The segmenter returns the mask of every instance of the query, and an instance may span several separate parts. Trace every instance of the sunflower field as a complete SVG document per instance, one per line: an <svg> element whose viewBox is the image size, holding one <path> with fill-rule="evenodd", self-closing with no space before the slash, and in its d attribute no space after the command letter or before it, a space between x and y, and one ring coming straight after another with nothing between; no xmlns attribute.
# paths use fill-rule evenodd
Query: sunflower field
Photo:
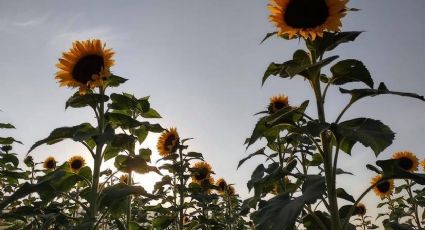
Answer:
<svg viewBox="0 0 425 230"><path fill-rule="evenodd" d="M341 167L341 155L351 155L356 144L374 153L376 157L387 149L393 142L397 133L377 118L365 116L347 118L346 113L354 109L358 102L372 97L390 95L402 98L406 104L415 101L425 102L424 96L411 92L396 91L383 82L376 83L364 62L350 57L344 59L337 54L341 46L355 45L358 38L364 36L363 31L343 31L342 19L348 14L355 14L359 9L349 7L349 0L269 0L267 7L270 22L275 30L266 34L261 43L267 43L272 37L284 45L298 42L298 48L293 51L291 60L272 61L258 79L262 86L274 79L290 84L289 80L302 79L306 95L313 95L313 99L301 98L301 104L283 92L272 96L263 108L252 108L258 111L246 137L240 137L242 151L246 149L247 153L239 162L230 162L224 158L222 164L234 164L235 172L250 162L255 165L248 181L231 181L214 170L214 165L207 161L209 153L202 153L190 146L202 141L180 131L179 126L164 127L159 107L167 105L153 105L151 97L130 92L119 92L133 80L115 72L113 68L119 64L115 51L100 38L76 40L57 57L55 79L60 87L69 87L72 91L65 103L65 110L83 111L86 122L51 129L50 134L29 145L28 152L15 152L15 147L23 144L18 137L7 136L7 132L0 133L0 229L117 229L122 230L155 229L181 230L185 229L220 230L254 229L265 230L341 230L372 229L416 230L425 229L425 156L402 149L393 153L390 158L364 163L358 167L376 174L367 182L368 188L358 195L337 185L337 179L344 175L356 176ZM44 159L33 153L43 146L60 145L66 141L76 142L86 154L70 154L65 162L53 154ZM324 104L332 99L328 93L336 86L340 97L347 97L346 105L336 115ZM152 190L146 189L139 176L149 174L157 177ZM371 207L362 200L369 193L375 193L378 207ZM236 189L235 183L246 184L249 194L243 197ZM0 131L17 129L8 121L0 121ZM153 147L147 140L156 136ZM36 131L28 127L16 127L29 130L36 135ZM376 215L369 214L370 209L378 210ZM214 116L210 116L209 122L214 122Z"/></svg>

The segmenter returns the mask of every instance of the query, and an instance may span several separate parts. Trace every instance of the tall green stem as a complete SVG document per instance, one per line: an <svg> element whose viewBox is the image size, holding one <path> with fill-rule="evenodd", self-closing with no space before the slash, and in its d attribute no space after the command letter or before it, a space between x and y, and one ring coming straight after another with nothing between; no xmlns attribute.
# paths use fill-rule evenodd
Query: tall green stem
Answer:
<svg viewBox="0 0 425 230"><path fill-rule="evenodd" d="M179 196L180 200L179 205L179 229L182 230L183 230L184 214L184 209L183 211L184 203L184 169L183 154L181 148L179 151L180 166L179 175L179 180L180 184L179 189Z"/></svg>
<svg viewBox="0 0 425 230"><path fill-rule="evenodd" d="M96 143L96 149L94 159L93 175L92 182L91 194L89 204L90 202L90 210L89 217L93 224L95 222L98 209L98 189L100 173L100 170L102 162L102 152L104 143L101 141ZM98 126L99 136L102 136L104 134L105 124L105 116L104 118L105 112L104 103L103 101L99 103L98 112ZM99 87L99 91L102 96L106 93L103 87Z"/></svg>

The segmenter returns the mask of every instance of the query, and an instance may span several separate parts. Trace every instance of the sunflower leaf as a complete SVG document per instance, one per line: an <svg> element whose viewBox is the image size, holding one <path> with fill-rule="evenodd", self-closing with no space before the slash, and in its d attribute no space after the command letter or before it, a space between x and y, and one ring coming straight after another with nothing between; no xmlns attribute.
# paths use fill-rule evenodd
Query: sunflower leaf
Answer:
<svg viewBox="0 0 425 230"><path fill-rule="evenodd" d="M372 78L368 70L361 61L356 60L352 59L348 59L340 61L333 66L332 66L330 70L333 75L331 80L332 84L337 85L341 85L350 82L359 82L359 81L364 83L371 88L373 88L374 83Z"/></svg>
<svg viewBox="0 0 425 230"><path fill-rule="evenodd" d="M363 89L357 89L349 90L341 88L340 87L340 92L344 94L351 94L351 99L350 103L354 103L356 101L366 97L373 97L378 95L391 94L401 96L410 97L425 101L425 97L424 96L413 93L403 92L394 91L390 91L382 81L377 89L367 89L369 88Z"/></svg>
<svg viewBox="0 0 425 230"><path fill-rule="evenodd" d="M383 178L390 179L409 179L413 180L417 183L423 185L425 185L425 174L413 173L403 169L399 166L399 161L395 159L390 159L388 160L381 160L376 162L376 166L377 165L382 168Z"/></svg>
<svg viewBox="0 0 425 230"><path fill-rule="evenodd" d="M266 40L271 37L277 34L277 32L269 32L271 33L267 33L266 35L260 43L261 44Z"/></svg>
<svg viewBox="0 0 425 230"><path fill-rule="evenodd" d="M22 144L22 142L17 140L12 137L0 137L0 144L5 145L10 145L14 143L15 142L21 144Z"/></svg>
<svg viewBox="0 0 425 230"><path fill-rule="evenodd" d="M350 31L348 32L343 32L335 33L325 32L322 37L317 37L314 41L308 40L306 41L306 45L309 50L314 54L313 56L317 58L321 57L326 51L330 51L337 47L338 45L352 41L353 41L363 32L361 31Z"/></svg>
<svg viewBox="0 0 425 230"><path fill-rule="evenodd" d="M247 160L253 157L254 156L259 155L263 155L268 156L264 153L265 147L264 147L260 149L255 152L250 154L246 157L239 161L237 168L237 169Z"/></svg>
<svg viewBox="0 0 425 230"><path fill-rule="evenodd" d="M107 86L113 87L117 87L121 84L126 82L128 79L123 78L119 76L113 74L107 78L106 82Z"/></svg>
<svg viewBox="0 0 425 230"><path fill-rule="evenodd" d="M3 129L15 129L15 126L11 125L13 124L7 123L0 123L0 128Z"/></svg>
<svg viewBox="0 0 425 230"><path fill-rule="evenodd" d="M82 95L81 96L79 92L77 92L67 100L65 106L65 110L69 107L76 108L81 108L87 106L89 106L93 108L98 104L102 102L107 102L109 99L109 97L105 95L90 93Z"/></svg>
<svg viewBox="0 0 425 230"><path fill-rule="evenodd" d="M345 121L338 124L332 124L331 129L337 138L340 143L340 149L347 153L351 155L351 150L354 145L358 142L362 143L364 146L369 147L373 150L376 156L377 156L386 148L391 145L394 138L394 134L390 128L378 120L374 120L369 118L357 118L351 120Z"/></svg>

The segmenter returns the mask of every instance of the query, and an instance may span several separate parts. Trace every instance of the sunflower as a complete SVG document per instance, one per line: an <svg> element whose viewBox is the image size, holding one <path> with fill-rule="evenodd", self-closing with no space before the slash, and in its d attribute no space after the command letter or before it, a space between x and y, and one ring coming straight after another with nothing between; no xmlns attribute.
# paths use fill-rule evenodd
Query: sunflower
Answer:
<svg viewBox="0 0 425 230"><path fill-rule="evenodd" d="M56 161L54 157L50 156L51 157L46 158L43 163L43 168L45 168L47 170L52 170L56 168Z"/></svg>
<svg viewBox="0 0 425 230"><path fill-rule="evenodd" d="M387 196L391 195L394 188L394 181L392 180L384 180L380 182L377 184L376 183L381 180L382 176L383 175L376 175L376 176L372 178L371 184L373 185L376 184L376 186L373 187L373 190L377 196L381 197L381 199L382 199Z"/></svg>
<svg viewBox="0 0 425 230"><path fill-rule="evenodd" d="M346 13L346 8L347 0L270 0L270 4L267 6L270 12L269 21L273 23L278 29L277 33L280 37L286 35L290 38L299 35L306 39L314 40L318 36L322 38L324 31L340 31L341 23L341 19Z"/></svg>
<svg viewBox="0 0 425 230"><path fill-rule="evenodd" d="M283 95L278 95L270 98L270 103L268 107L268 111L271 115L279 110L289 106L288 101L288 97Z"/></svg>
<svg viewBox="0 0 425 230"><path fill-rule="evenodd" d="M128 174L122 174L119 179L120 183L127 184L128 182Z"/></svg>
<svg viewBox="0 0 425 230"><path fill-rule="evenodd" d="M356 215L364 216L366 213L366 208L364 204L362 203L358 203L360 204L356 205L355 212Z"/></svg>
<svg viewBox="0 0 425 230"><path fill-rule="evenodd" d="M192 167L192 168L197 170L192 174L192 180L193 182L201 185L204 180L210 179L211 172L212 170L210 165L206 162L200 161L202 162L196 162Z"/></svg>
<svg viewBox="0 0 425 230"><path fill-rule="evenodd" d="M60 69L56 74L55 78L59 80L60 86L79 87L80 94L84 94L88 90L103 85L103 80L107 78L111 75L109 71L110 67L114 65L114 61L112 57L114 53L111 49L106 49L104 44L99 39L92 39L94 40L75 41L72 48L68 52L64 52L58 63L55 65Z"/></svg>
<svg viewBox="0 0 425 230"><path fill-rule="evenodd" d="M221 178L217 180L216 185L218 187L217 191L221 194L224 194L227 189L227 182L222 178Z"/></svg>
<svg viewBox="0 0 425 230"><path fill-rule="evenodd" d="M169 130L165 130L161 135L157 143L157 147L159 154L163 157L165 157L173 153L175 153L178 147L179 141L179 136L176 128L170 128Z"/></svg>
<svg viewBox="0 0 425 230"><path fill-rule="evenodd" d="M392 155L392 159L398 160L398 166L403 169L408 171L413 172L418 170L419 161L417 157L412 153L407 151L399 151L401 152L397 152Z"/></svg>
<svg viewBox="0 0 425 230"><path fill-rule="evenodd" d="M85 164L85 161L83 157L79 156L72 156L68 161L68 163L71 169L74 173L78 172Z"/></svg>

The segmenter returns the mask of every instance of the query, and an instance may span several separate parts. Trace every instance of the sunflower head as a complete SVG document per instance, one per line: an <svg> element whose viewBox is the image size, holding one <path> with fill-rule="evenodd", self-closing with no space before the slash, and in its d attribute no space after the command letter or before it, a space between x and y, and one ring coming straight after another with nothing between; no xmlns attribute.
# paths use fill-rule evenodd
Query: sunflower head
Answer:
<svg viewBox="0 0 425 230"><path fill-rule="evenodd" d="M364 204L363 203L359 203L356 207L355 210L355 214L360 216L364 216L366 213L366 208Z"/></svg>
<svg viewBox="0 0 425 230"><path fill-rule="evenodd" d="M192 180L193 182L201 185L204 180L206 180L210 179L211 172L212 170L210 165L206 162L200 161L201 162L196 162L192 167L192 169L195 169L193 173L192 174Z"/></svg>
<svg viewBox="0 0 425 230"><path fill-rule="evenodd" d="M322 38L324 31L339 31L341 26L341 19L344 15L345 17L347 0L270 0L270 4L267 6L270 12L269 19L277 28L277 32L279 36L285 36L292 38L296 36L300 36L306 39L314 40L318 36Z"/></svg>
<svg viewBox="0 0 425 230"><path fill-rule="evenodd" d="M227 193L229 196L233 196L237 193L235 193L235 189L234 186L230 185L229 185L227 189Z"/></svg>
<svg viewBox="0 0 425 230"><path fill-rule="evenodd" d="M68 161L68 163L71 169L74 173L76 173L85 165L85 161L83 157L79 156L72 156Z"/></svg>
<svg viewBox="0 0 425 230"><path fill-rule="evenodd" d="M125 184L129 183L128 182L128 174L122 174L119 179L119 182Z"/></svg>
<svg viewBox="0 0 425 230"><path fill-rule="evenodd" d="M394 159L398 161L398 166L403 169L408 171L413 172L418 170L419 161L417 157L412 153L407 151L399 151L401 152L397 152L392 155L392 159Z"/></svg>
<svg viewBox="0 0 425 230"><path fill-rule="evenodd" d="M289 106L288 101L288 97L283 95L278 95L270 98L270 103L268 107L268 110L269 114L272 114L278 111L279 110Z"/></svg>
<svg viewBox="0 0 425 230"><path fill-rule="evenodd" d="M382 199L392 194L394 187L394 181L392 180L384 180L380 182L377 185L376 183L381 180L382 176L383 175L376 175L376 176L372 178L371 184L373 185L376 184L373 188L373 190L377 196L378 196Z"/></svg>
<svg viewBox="0 0 425 230"><path fill-rule="evenodd" d="M80 93L84 94L88 90L96 87L103 86L103 80L107 79L111 75L109 71L110 67L115 63L112 57L114 53L111 49L106 49L101 40L95 39L90 40L80 41L75 41L68 52L64 52L58 63L56 65L59 70L58 71L55 78L59 81L60 86L77 87L79 88Z"/></svg>
<svg viewBox="0 0 425 230"><path fill-rule="evenodd" d="M224 194L227 188L227 182L222 178L218 179L216 182L216 186L218 187L217 191L221 194Z"/></svg>
<svg viewBox="0 0 425 230"><path fill-rule="evenodd" d="M47 170L52 170L56 168L56 161L54 157L50 156L51 157L47 157L44 161L43 164L43 168L45 168Z"/></svg>
<svg viewBox="0 0 425 230"><path fill-rule="evenodd" d="M169 130L165 130L161 135L157 143L157 147L159 154L163 157L165 157L176 152L178 148L179 142L179 136L176 128L170 128Z"/></svg>

